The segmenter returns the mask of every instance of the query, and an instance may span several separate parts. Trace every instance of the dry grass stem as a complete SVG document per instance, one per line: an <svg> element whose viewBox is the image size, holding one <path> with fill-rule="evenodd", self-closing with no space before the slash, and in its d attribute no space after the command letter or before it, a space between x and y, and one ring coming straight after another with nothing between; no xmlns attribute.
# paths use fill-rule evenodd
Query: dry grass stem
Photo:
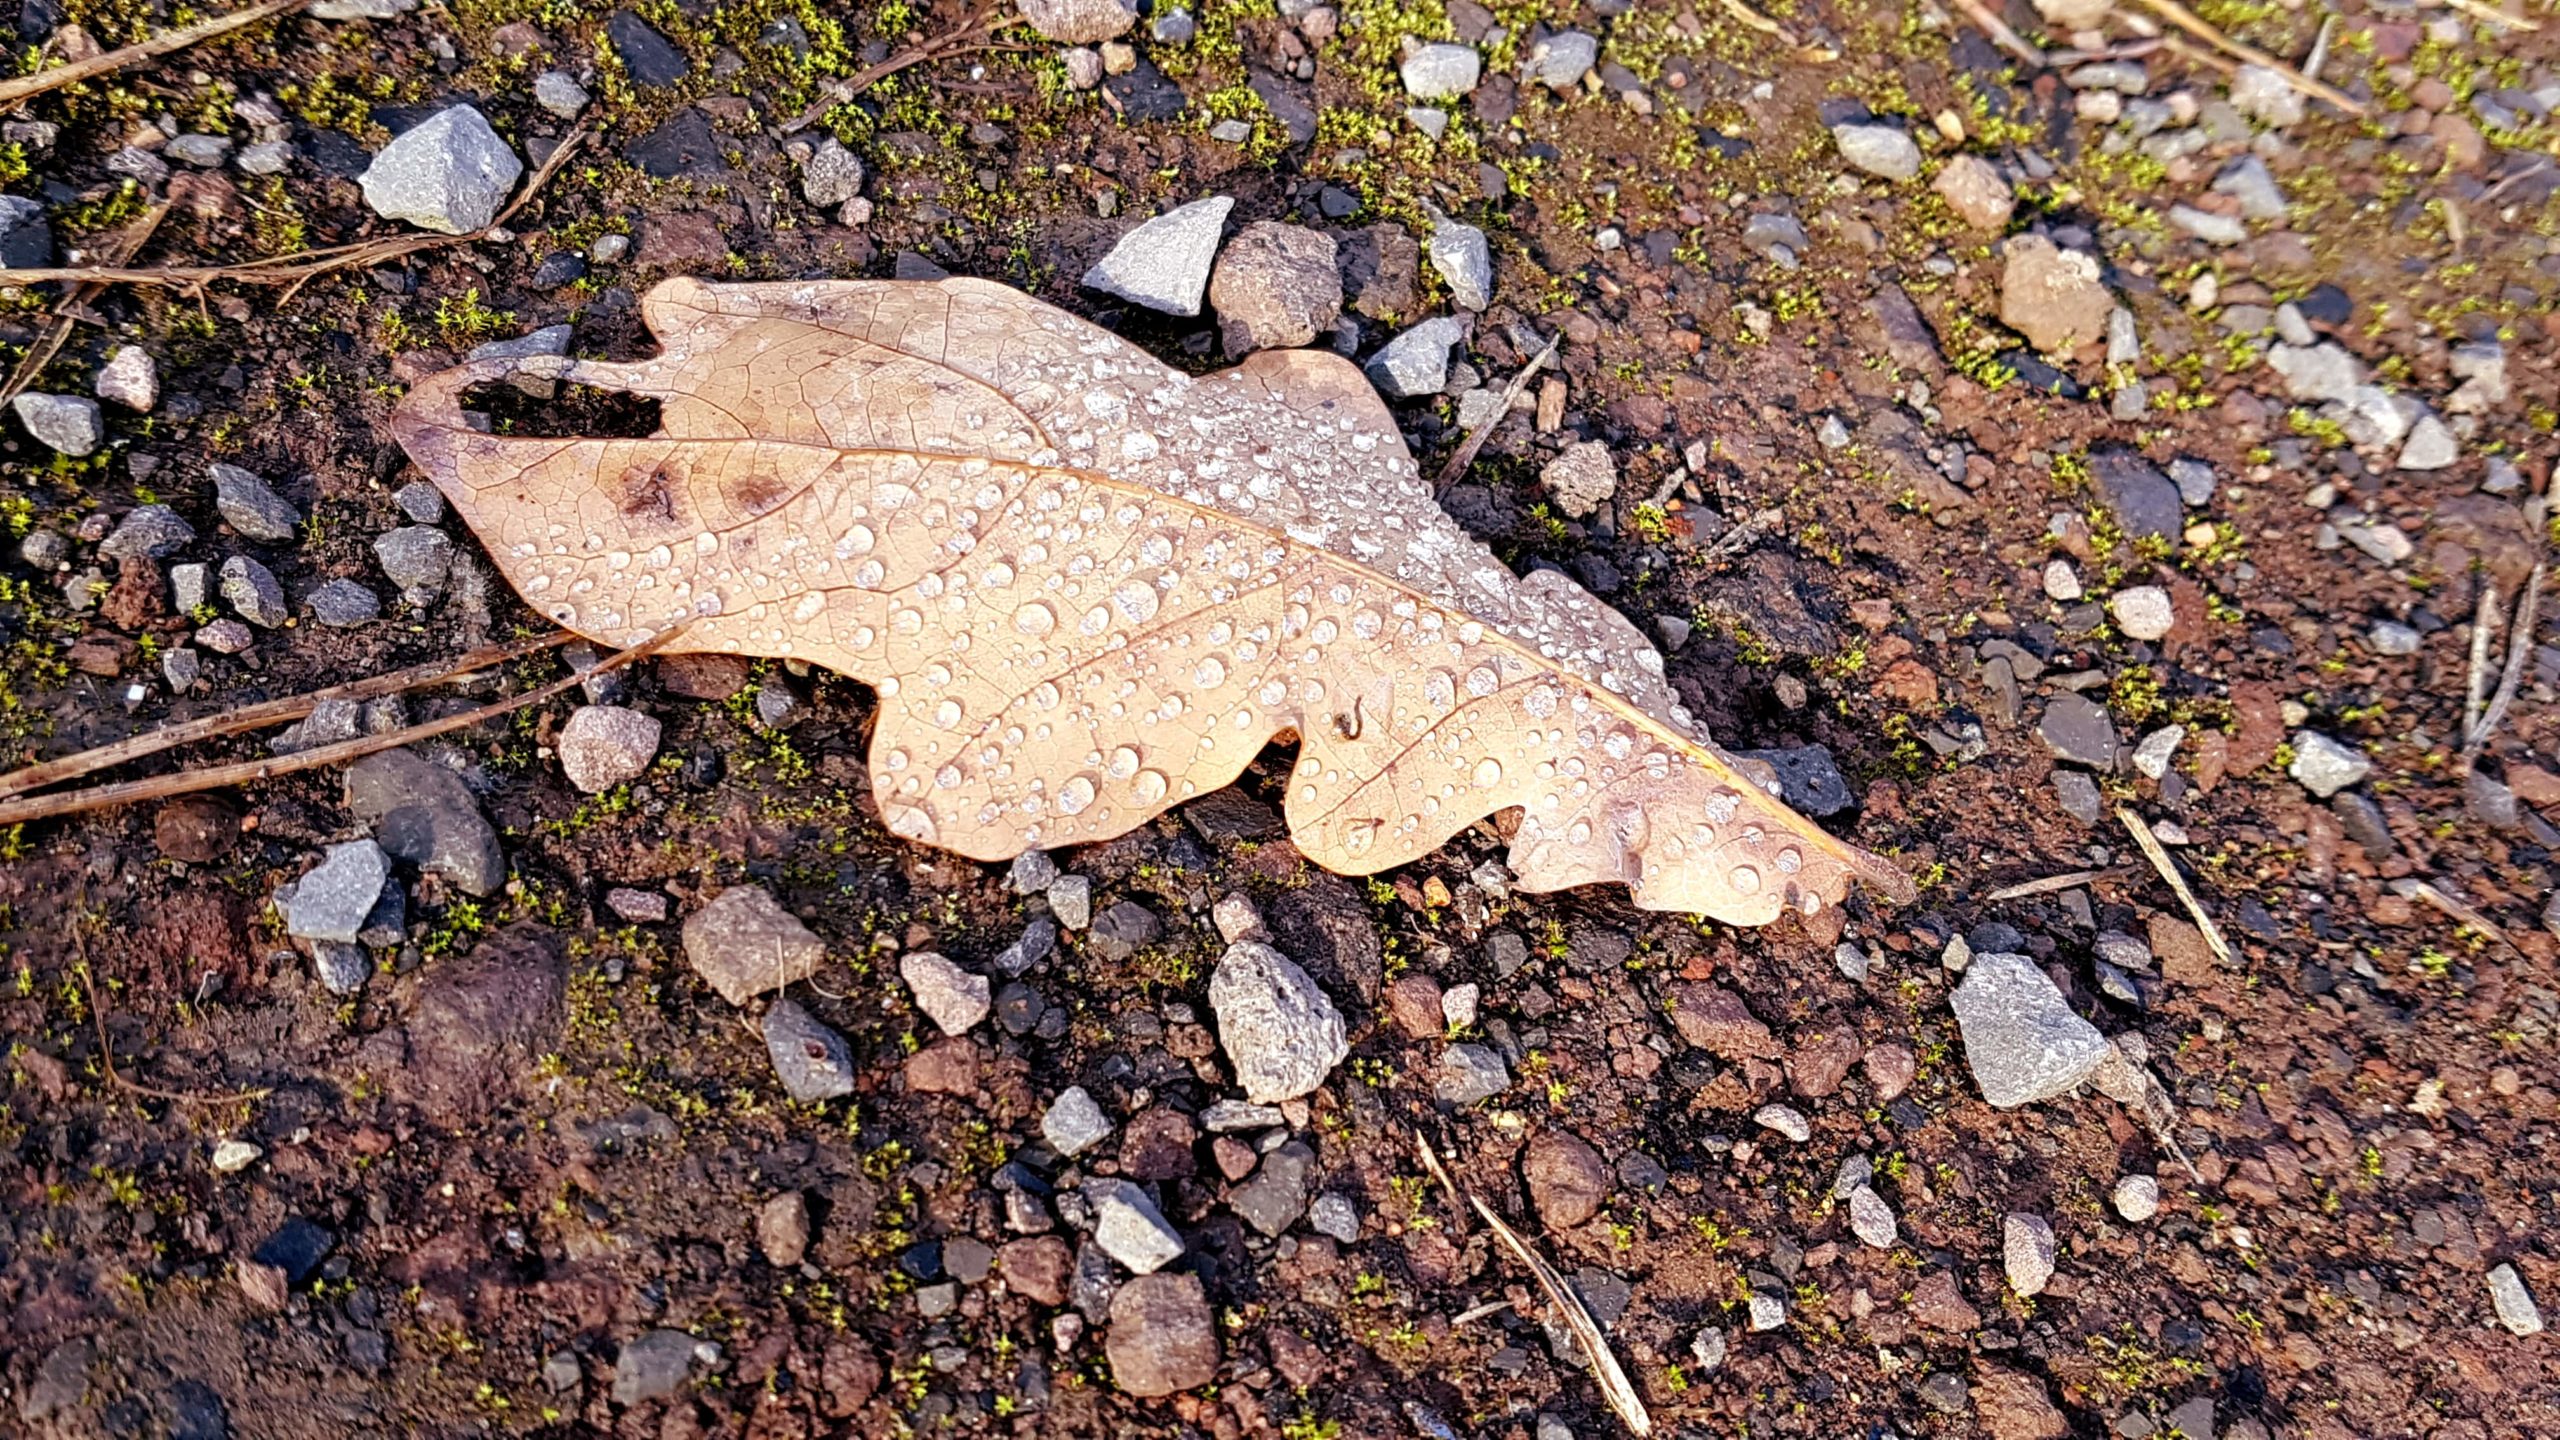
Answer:
<svg viewBox="0 0 2560 1440"><path fill-rule="evenodd" d="M263 0L251 6L83 60L0 82L0 111L10 110L39 95L123 69L128 66L219 37L300 8L308 0Z"/></svg>
<svg viewBox="0 0 2560 1440"><path fill-rule="evenodd" d="M2219 962L2227 967L2235 963L2234 953L2219 926L2201 905L2146 822L2131 807L2119 807L2116 813L2148 860L2170 887L2196 924Z"/></svg>

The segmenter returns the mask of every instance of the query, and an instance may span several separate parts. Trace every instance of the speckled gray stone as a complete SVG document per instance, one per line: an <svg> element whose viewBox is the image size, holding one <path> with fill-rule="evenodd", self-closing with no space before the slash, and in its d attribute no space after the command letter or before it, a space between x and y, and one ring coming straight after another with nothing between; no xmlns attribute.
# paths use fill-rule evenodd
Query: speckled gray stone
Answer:
<svg viewBox="0 0 2560 1440"><path fill-rule="evenodd" d="M2098 1029L2072 1011L2052 980L2026 956L2014 953L1990 952L1974 955L1963 982L1950 997L1963 1040L1967 1062L1987 1102L1998 1108L2010 1108L2067 1094L2113 1053Z"/></svg>
<svg viewBox="0 0 2560 1440"><path fill-rule="evenodd" d="M358 180L367 204L379 215L443 234L464 234L489 225L524 171L521 160L475 107L456 104L396 137L377 154Z"/></svg>

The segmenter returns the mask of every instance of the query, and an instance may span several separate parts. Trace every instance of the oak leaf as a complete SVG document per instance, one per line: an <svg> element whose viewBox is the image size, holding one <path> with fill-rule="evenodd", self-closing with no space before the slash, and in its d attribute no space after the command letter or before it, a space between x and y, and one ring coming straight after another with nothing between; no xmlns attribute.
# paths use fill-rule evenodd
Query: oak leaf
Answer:
<svg viewBox="0 0 2560 1440"><path fill-rule="evenodd" d="M1523 891L1626 882L1640 905L1752 925L1840 901L1855 878L1904 899L1910 882L1885 861L1833 838L1774 799L1774 776L1717 748L1665 683L1661 658L1632 624L1554 571L1516 576L1439 510L1381 400L1355 366L1330 352L1264 351L1229 371L1193 379L1067 312L990 282L661 283L642 304L663 353L632 364L537 356L474 361L424 380L397 410L393 431L532 606L571 630L620 646L690 618L672 649L804 659L871 684L881 700L868 766L878 807L893 832L983 860L1112 837L1232 781L1267 743L1297 741L1283 808L1298 849L1324 867L1361 875L1417 859L1486 814L1518 807L1509 863ZM662 430L645 438L526 438L489 433L461 408L469 388L521 373L657 398Z"/></svg>

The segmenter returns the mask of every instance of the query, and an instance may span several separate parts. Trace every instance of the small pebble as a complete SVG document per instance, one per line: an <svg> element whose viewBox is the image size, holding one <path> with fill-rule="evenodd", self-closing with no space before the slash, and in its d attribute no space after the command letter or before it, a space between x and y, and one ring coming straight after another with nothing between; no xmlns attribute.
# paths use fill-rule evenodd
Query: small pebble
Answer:
<svg viewBox="0 0 2560 1440"><path fill-rule="evenodd" d="M2128 1222L2141 1223L2155 1217L2160 1207L2160 1190L2155 1177L2136 1174L2123 1177L2114 1188L2113 1203L2119 1214Z"/></svg>

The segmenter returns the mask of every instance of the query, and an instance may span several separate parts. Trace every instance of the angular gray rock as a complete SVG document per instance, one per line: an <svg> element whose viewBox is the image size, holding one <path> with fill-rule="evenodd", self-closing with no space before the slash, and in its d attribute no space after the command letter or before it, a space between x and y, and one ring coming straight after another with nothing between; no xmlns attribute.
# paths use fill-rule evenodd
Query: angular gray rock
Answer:
<svg viewBox="0 0 2560 1440"><path fill-rule="evenodd" d="M1081 1192L1094 1210L1094 1242L1117 1263L1137 1275L1149 1275L1183 1254L1184 1241L1143 1189L1127 1180L1100 1179L1088 1181Z"/></svg>
<svg viewBox="0 0 2560 1440"><path fill-rule="evenodd" d="M367 587L351 579L340 578L328 581L313 589L305 599L315 621L336 628L348 628L371 622L381 616L380 598Z"/></svg>
<svg viewBox="0 0 2560 1440"><path fill-rule="evenodd" d="M573 77L559 70L546 70L536 77L532 93L537 104L548 113L563 119L573 119L584 110L590 100L589 92Z"/></svg>
<svg viewBox="0 0 2560 1440"><path fill-rule="evenodd" d="M760 886L749 884L724 889L683 924L682 939L688 964L732 1004L743 1005L759 993L782 988L814 974L824 957L825 944Z"/></svg>
<svg viewBox="0 0 2560 1440"><path fill-rule="evenodd" d="M936 952L912 952L900 960L900 975L913 993L918 1008L948 1036L962 1035L986 1018L992 1006L990 981L986 975L970 973Z"/></svg>
<svg viewBox="0 0 2560 1440"><path fill-rule="evenodd" d="M1454 303L1463 310L1482 311L1490 304L1494 275L1488 240L1481 228L1438 215L1427 246L1431 264L1449 286Z"/></svg>
<svg viewBox="0 0 2560 1440"><path fill-rule="evenodd" d="M2316 402L2348 399L2363 383L2363 370L2360 361L2333 341L2299 347L2281 342L2269 348L2265 363L2285 379L2288 399Z"/></svg>
<svg viewBox="0 0 2560 1440"><path fill-rule="evenodd" d="M2460 443L2446 424L2434 414L2428 414L2420 418L2412 428L2397 457L2396 466L2400 470L2431 471L2447 468L2459 460L2461 453Z"/></svg>
<svg viewBox="0 0 2560 1440"><path fill-rule="evenodd" d="M1562 31L1539 41L1531 48L1527 69L1536 80L1559 92L1576 88L1597 62L1599 43L1593 35L1577 31Z"/></svg>
<svg viewBox="0 0 2560 1440"><path fill-rule="evenodd" d="M16 268L37 268L53 264L54 242L44 205L26 196L0 196L0 265Z"/></svg>
<svg viewBox="0 0 2560 1440"><path fill-rule="evenodd" d="M1198 316L1210 276L1225 218L1234 205L1233 198L1220 195L1197 200L1145 221L1125 234L1103 258L1083 275L1082 285L1164 313L1180 316Z"/></svg>
<svg viewBox="0 0 2560 1440"><path fill-rule="evenodd" d="M2317 797L2326 800L2343 790L2362 783L2372 772L2372 762L2362 751L2322 733L2305 729L2296 732L2293 739L2295 754L2288 768L2292 777Z"/></svg>
<svg viewBox="0 0 2560 1440"><path fill-rule="evenodd" d="M1818 744L1788 748L1734 751L1739 758L1767 763L1778 775L1786 804L1803 814L1818 818L1836 814L1852 806L1856 801L1828 746Z"/></svg>
<svg viewBox="0 0 2560 1440"><path fill-rule="evenodd" d="M158 375L156 363L149 351L137 345L127 344L116 349L94 379L93 390L98 398L137 412L147 412L155 407L158 396Z"/></svg>
<svg viewBox="0 0 2560 1440"><path fill-rule="evenodd" d="M439 530L426 526L407 526L394 529L376 538L373 548L386 576L414 603L419 603L440 591L451 569L453 550L451 539Z"/></svg>
<svg viewBox="0 0 2560 1440"><path fill-rule="evenodd" d="M802 191L809 204L832 209L859 195L865 178L865 170L858 156L830 135L819 143L800 166Z"/></svg>
<svg viewBox="0 0 2560 1440"><path fill-rule="evenodd" d="M245 619L264 628L280 628L291 616L281 584L267 567L249 556L234 555L225 560L220 573L220 591L225 601Z"/></svg>
<svg viewBox="0 0 2560 1440"><path fill-rule="evenodd" d="M685 1331L661 1328L649 1331L623 1345L616 1360L612 1393L614 1402L626 1408L673 1395L686 1383L696 1356L697 1341Z"/></svg>
<svg viewBox="0 0 2560 1440"><path fill-rule="evenodd" d="M1313 1092L1348 1053L1347 1031L1343 1018L1327 995L1301 967L1277 950L1260 942L1242 941L1229 947L1212 973L1207 999L1217 1016L1219 1035L1247 1100L1258 1103L1277 1102Z"/></svg>
<svg viewBox="0 0 2560 1440"><path fill-rule="evenodd" d="M1439 1101L1455 1106L1465 1106L1491 1097L1508 1088L1511 1079L1507 1066L1499 1053L1486 1046L1470 1043L1450 1045L1441 1058L1434 1093Z"/></svg>
<svg viewBox="0 0 2560 1440"><path fill-rule="evenodd" d="M166 505L147 504L130 511L101 545L98 553L102 558L119 561L128 558L165 559L196 538L195 529Z"/></svg>
<svg viewBox="0 0 2560 1440"><path fill-rule="evenodd" d="M376 841L389 856L445 878L463 892L481 897L494 893L505 880L506 862L498 835L459 774L408 749L394 749L363 757L348 767L344 781L345 804L353 817L374 828Z"/></svg>
<svg viewBox="0 0 2560 1440"><path fill-rule="evenodd" d="M2281 221L2288 216L2287 204L2281 190L2261 158L2253 154L2233 160L2211 182L2214 192L2238 199L2245 218L2265 222Z"/></svg>
<svg viewBox="0 0 2560 1440"><path fill-rule="evenodd" d="M105 440L102 415L97 402L89 398L29 391L14 396L12 407L31 437L63 455L78 458L94 453Z"/></svg>
<svg viewBox="0 0 2560 1440"><path fill-rule="evenodd" d="M399 135L377 153L359 179L365 201L378 215L444 234L465 234L489 225L524 171L521 160L475 107L458 103Z"/></svg>
<svg viewBox="0 0 2560 1440"><path fill-rule="evenodd" d="M2519 1338L2528 1338L2542 1332L2544 1324L2539 1308L2519 1273L2511 1263L2502 1263L2490 1269L2486 1278L2494 1311L2501 1325Z"/></svg>
<svg viewBox="0 0 2560 1440"><path fill-rule="evenodd" d="M1052 1102L1042 1119L1042 1135L1047 1144L1062 1157L1073 1158L1107 1138L1113 1129L1112 1124L1083 1086L1069 1086Z"/></svg>
<svg viewBox="0 0 2560 1440"><path fill-rule="evenodd" d="M1917 175L1922 161L1921 151L1909 134L1897 126L1868 123L1850 123L1832 126L1832 135L1843 160L1855 168L1880 178L1897 181L1909 180Z"/></svg>
<svg viewBox="0 0 2560 1440"><path fill-rule="evenodd" d="M2055 756L2102 771L2114 768L2119 741L2113 721L2104 707L2083 696L2062 693L2049 702L2037 728L2038 736Z"/></svg>
<svg viewBox="0 0 2560 1440"><path fill-rule="evenodd" d="M216 509L237 533L250 539L280 542L294 540L302 517L298 509L275 492L265 479L243 468L216 461L208 469L216 489Z"/></svg>
<svg viewBox="0 0 2560 1440"><path fill-rule="evenodd" d="M379 901L390 875L390 860L374 840L364 838L329 846L321 863L292 883L289 896L280 889L276 901L284 914L287 933L296 939L353 943Z"/></svg>
<svg viewBox="0 0 2560 1440"><path fill-rule="evenodd" d="M1403 399L1440 393L1448 383L1450 351L1467 337L1467 325L1451 316L1429 318L1404 330L1376 352L1363 367L1374 385L1389 399Z"/></svg>
<svg viewBox="0 0 2560 1440"><path fill-rule="evenodd" d="M1343 292L1337 243L1331 236L1304 227L1273 221L1258 221L1244 227L1218 256L1207 295L1219 318L1225 353L1235 358L1259 349L1302 346L1331 331L1342 308Z"/></svg>
<svg viewBox="0 0 2560 1440"><path fill-rule="evenodd" d="M791 999L778 997L769 1005L760 1027L777 1074L792 1099L816 1103L851 1093L856 1085L853 1059L844 1038Z"/></svg>
<svg viewBox="0 0 2560 1440"><path fill-rule="evenodd" d="M1482 66L1480 54L1470 46L1441 42L1414 45L1400 63L1399 72L1403 85L1413 98L1427 102L1460 98L1472 92L1480 81Z"/></svg>
<svg viewBox="0 0 2560 1440"><path fill-rule="evenodd" d="M1987 1102L1998 1108L2011 1108L2068 1093L2114 1052L2095 1027L2072 1012L2052 980L2025 955L1991 951L1974 956L1963 981L1950 998L1964 1044L1967 1062Z"/></svg>
<svg viewBox="0 0 2560 1440"><path fill-rule="evenodd" d="M2184 503L2176 483L2137 452L2120 448L2102 448L2089 456L2091 484L2110 514L2131 539L2151 538L2175 544L2185 526Z"/></svg>
<svg viewBox="0 0 2560 1440"><path fill-rule="evenodd" d="M1237 1215L1265 1237L1276 1237L1287 1231L1306 1210L1313 1153L1304 1145L1292 1141L1265 1155L1249 1179L1231 1189L1228 1203Z"/></svg>
<svg viewBox="0 0 2560 1440"><path fill-rule="evenodd" d="M663 729L662 723L649 715L621 706L586 705L573 712L555 738L555 748L564 774L582 793L596 793L640 777L655 757Z"/></svg>

